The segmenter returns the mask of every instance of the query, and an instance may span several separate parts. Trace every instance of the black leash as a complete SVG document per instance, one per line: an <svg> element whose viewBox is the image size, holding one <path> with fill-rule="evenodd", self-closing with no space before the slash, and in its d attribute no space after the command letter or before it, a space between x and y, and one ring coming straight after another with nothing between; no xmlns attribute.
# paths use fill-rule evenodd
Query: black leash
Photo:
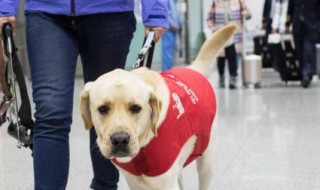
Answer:
<svg viewBox="0 0 320 190"><path fill-rule="evenodd" d="M136 60L133 65L133 68L138 68L144 66L144 63L146 55L148 54L146 66L147 67L150 69L151 69L152 62L154 51L155 46L155 42L153 41L155 34L155 32L154 31L150 31L147 38L144 39L143 47L142 48L138 54L138 58Z"/></svg>
<svg viewBox="0 0 320 190"><path fill-rule="evenodd" d="M4 95L4 97L1 103L1 110L0 127L5 121L9 121L8 132L12 137L18 140L18 148L23 147L29 147L32 151L33 145L32 140L34 124L32 117L31 107L25 80L20 61L17 55L17 49L14 42L13 35L13 31L12 27L10 23L4 23L1 30L3 43L2 49L4 53L1 57L1 75L1 85ZM16 88L15 83L17 83L19 88L19 92L20 99L17 98L18 96ZM17 100L21 100L19 108ZM7 115L7 111L9 112Z"/></svg>

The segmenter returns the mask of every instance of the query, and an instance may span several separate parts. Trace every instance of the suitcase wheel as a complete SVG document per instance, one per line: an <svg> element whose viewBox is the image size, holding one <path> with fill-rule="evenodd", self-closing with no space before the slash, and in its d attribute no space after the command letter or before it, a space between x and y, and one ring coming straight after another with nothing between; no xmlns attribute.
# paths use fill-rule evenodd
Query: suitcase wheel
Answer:
<svg viewBox="0 0 320 190"><path fill-rule="evenodd" d="M243 87L246 88L252 87L256 89L260 89L261 88L261 84L259 83L253 83L247 84L249 83L243 83Z"/></svg>

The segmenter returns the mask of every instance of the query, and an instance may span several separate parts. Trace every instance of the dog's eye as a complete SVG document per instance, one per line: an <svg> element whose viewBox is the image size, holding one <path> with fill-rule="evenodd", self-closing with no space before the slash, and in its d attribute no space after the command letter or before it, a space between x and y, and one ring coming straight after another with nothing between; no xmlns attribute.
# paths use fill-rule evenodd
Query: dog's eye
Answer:
<svg viewBox="0 0 320 190"><path fill-rule="evenodd" d="M142 109L141 106L140 106L136 104L132 105L131 105L129 109L132 113L139 113L141 110Z"/></svg>
<svg viewBox="0 0 320 190"><path fill-rule="evenodd" d="M98 108L98 110L101 115L105 115L109 113L110 109L110 107L105 105L101 106Z"/></svg>

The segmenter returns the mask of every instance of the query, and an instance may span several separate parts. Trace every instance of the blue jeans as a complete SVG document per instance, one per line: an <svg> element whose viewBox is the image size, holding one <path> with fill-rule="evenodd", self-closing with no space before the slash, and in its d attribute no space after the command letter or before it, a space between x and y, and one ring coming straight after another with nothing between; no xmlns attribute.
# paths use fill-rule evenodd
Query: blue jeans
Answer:
<svg viewBox="0 0 320 190"><path fill-rule="evenodd" d="M168 30L163 34L162 39L162 71L165 71L171 69L173 65L175 55L176 45L176 40L177 32L175 32L171 30Z"/></svg>
<svg viewBox="0 0 320 190"><path fill-rule="evenodd" d="M37 12L30 12L26 14L26 24L27 46L32 81L33 99L36 106L35 119L34 142L33 158L34 162L35 190L64 190L67 184L69 165L69 134L72 121L74 86L77 58L80 53L83 66L84 82L92 81L101 75L116 68L124 68L131 40L132 40L136 25L136 21L133 12L89 15L72 18L67 16L60 16ZM92 181L91 188L98 190L116 190L119 179L119 174L117 170L110 161L102 157L96 145L96 135L94 130L90 130L90 146L92 163L94 176Z"/></svg>

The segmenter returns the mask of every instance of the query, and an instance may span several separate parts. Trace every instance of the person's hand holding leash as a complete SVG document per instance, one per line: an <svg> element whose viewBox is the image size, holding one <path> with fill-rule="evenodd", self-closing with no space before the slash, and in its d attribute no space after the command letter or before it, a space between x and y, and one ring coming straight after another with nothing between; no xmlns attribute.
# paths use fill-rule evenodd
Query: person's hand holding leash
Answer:
<svg viewBox="0 0 320 190"><path fill-rule="evenodd" d="M158 42L159 41L161 37L164 33L166 30L165 28L159 27L152 27L146 26L145 29L145 36L148 36L149 33L152 29L155 33L154 42Z"/></svg>
<svg viewBox="0 0 320 190"><path fill-rule="evenodd" d="M7 22L9 22L12 26L14 31L16 24L16 17L14 16L9 16L1 17L0 15L0 23Z"/></svg>

